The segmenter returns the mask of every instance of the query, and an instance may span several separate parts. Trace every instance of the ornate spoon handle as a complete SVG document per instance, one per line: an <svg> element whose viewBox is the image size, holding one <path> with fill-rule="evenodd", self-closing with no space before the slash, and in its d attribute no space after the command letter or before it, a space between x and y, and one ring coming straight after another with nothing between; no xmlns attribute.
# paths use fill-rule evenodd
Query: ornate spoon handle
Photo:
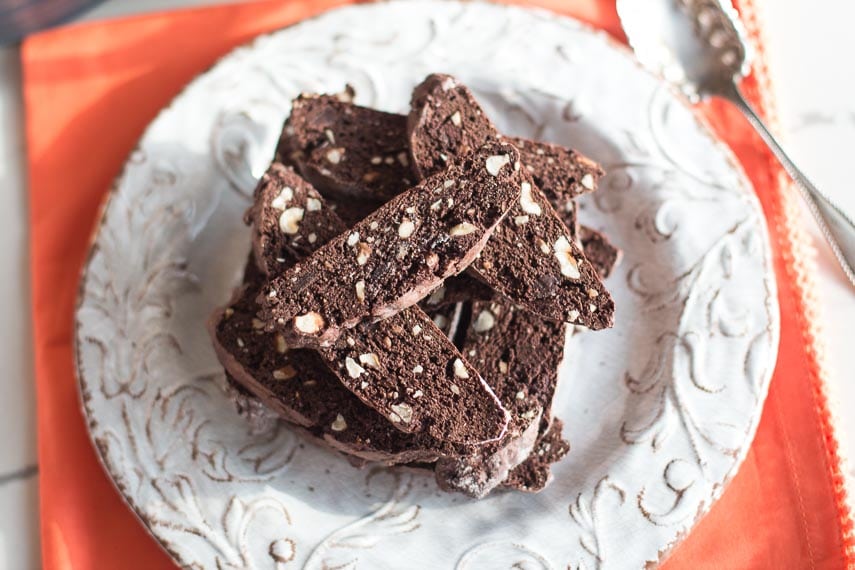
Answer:
<svg viewBox="0 0 855 570"><path fill-rule="evenodd" d="M741 110L776 157L798 186L813 215L850 283L855 287L855 224L836 204L814 186L789 157L749 104L734 83L725 95L729 99Z"/></svg>

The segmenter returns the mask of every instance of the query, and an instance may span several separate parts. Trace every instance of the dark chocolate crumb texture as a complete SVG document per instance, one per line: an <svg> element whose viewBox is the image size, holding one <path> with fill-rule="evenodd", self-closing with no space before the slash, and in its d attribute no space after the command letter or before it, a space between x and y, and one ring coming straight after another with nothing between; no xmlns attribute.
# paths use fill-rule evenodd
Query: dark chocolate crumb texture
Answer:
<svg viewBox="0 0 855 570"><path fill-rule="evenodd" d="M407 140L407 116L391 114L351 104L352 91L336 95L303 95L293 103L292 118L285 124L278 148L279 159L298 168L320 192L329 198L342 200L338 214L347 222L359 220L395 195L408 189L417 178L409 159L409 144ZM544 193L559 213L572 212L574 197L595 191L604 172L600 166L577 151L555 144L508 136L508 141L519 149L522 163L532 175L536 184ZM345 153L332 152L332 162L323 154L335 148L330 139L347 148ZM463 126L464 115L451 118L452 125ZM352 192L340 181L344 177L354 185ZM318 155L311 168L306 162L309 155ZM448 158L447 153L436 168L441 169ZM453 146L453 139L449 138L444 144ZM471 93L466 102L475 102ZM572 231L576 224L567 224Z"/></svg>
<svg viewBox="0 0 855 570"><path fill-rule="evenodd" d="M546 487L551 480L551 465L566 456L570 449L570 445L562 436L563 422L555 417L547 430L538 439L530 455L526 460L511 471L506 480L502 483L502 487L528 492L537 492Z"/></svg>
<svg viewBox="0 0 855 570"><path fill-rule="evenodd" d="M614 303L596 272L569 231L544 195L537 187L527 169L522 169L525 178L519 200L471 267L482 280L514 302L546 318L583 325L595 331L613 326ZM431 175L438 169L459 160L485 140L495 140L499 135L489 118L485 115L470 91L451 76L431 75L414 91L408 125L413 165L420 176Z"/></svg>
<svg viewBox="0 0 855 570"><path fill-rule="evenodd" d="M494 141L447 170L427 179L412 189L398 196L294 266L270 281L260 301L267 326L283 332L290 341L311 346L330 346L343 332L364 320L387 318L416 303L440 285L444 279L465 269L479 253L513 204L518 202L526 174L519 169L519 154L513 146Z"/></svg>
<svg viewBox="0 0 855 570"><path fill-rule="evenodd" d="M220 362L233 379L286 421L303 428L333 449L371 461L380 461L391 464L412 461L431 461L448 452L447 446L430 438L403 433L346 389L317 352L306 349L291 349L279 334L266 332L258 324L255 296L262 282L247 283L237 291L231 303L212 317L210 327L214 346Z"/></svg>
<svg viewBox="0 0 855 570"><path fill-rule="evenodd" d="M376 201L385 201L413 186L416 180L410 170L407 143L402 135L406 128L406 117L358 106L350 103L354 92L348 90L342 95L302 95L293 101L291 114L284 127L277 152L281 159L296 165L302 175L322 193L330 197L359 198Z"/></svg>
<svg viewBox="0 0 855 570"><path fill-rule="evenodd" d="M276 274L314 252L321 244L326 243L342 231L342 224L331 218L323 209L329 207L317 191L290 168L274 161L262 177L256 187L253 206L248 210L244 220L252 227L253 256L260 270L266 275Z"/></svg>
<svg viewBox="0 0 855 570"><path fill-rule="evenodd" d="M437 463L436 478L442 489L459 491L474 497L483 497L508 477L508 473L528 457L539 435L548 428L551 418L551 408L558 377L558 369L564 354L566 324L552 322L505 302L490 302L473 302L470 321L462 351L477 368L499 397L504 407L510 411L511 420L506 437L499 443L486 446L475 453L463 457L440 458Z"/></svg>
<svg viewBox="0 0 855 570"><path fill-rule="evenodd" d="M614 306L601 282L620 260L620 251L601 233L577 224L575 198L596 188L603 170L581 154L560 146L500 135L468 89L451 76L431 74L414 92L408 117L356 106L352 88L339 95L303 95L295 100L278 145L276 159L259 182L245 220L252 228L252 251L243 282L228 305L213 313L208 328L240 412L262 425L281 418L359 466L372 461L431 469L441 489L482 497L497 488L537 492L550 483L552 465L570 450L551 411L568 322L594 329L611 327Z"/></svg>
<svg viewBox="0 0 855 570"><path fill-rule="evenodd" d="M579 196L596 190L599 180L605 173L597 163L574 150L551 143L537 142L518 137L509 137L508 140L519 149L523 163L532 176L536 185L549 197L556 209Z"/></svg>
<svg viewBox="0 0 855 570"><path fill-rule="evenodd" d="M502 438L507 427L508 415L478 372L467 363L444 333L417 306L377 323L361 322L319 353L340 382L366 404L384 416L401 432L426 433L436 440L461 445L470 445ZM323 249L327 240L345 230L345 226L328 205L307 183L301 182L291 170L274 164L262 180L256 193L257 200L248 217L250 221L281 235L270 235L254 227L255 240L263 240L267 247L254 246L254 251L270 257L257 263L262 268L278 264L286 273L294 268L287 265ZM289 210L308 211L310 203L312 215L303 217L295 228L283 228L276 220ZM292 346L279 331L280 342ZM269 299L269 293L259 294L259 299ZM259 317L255 321L270 332ZM354 229L344 235L349 239ZM292 247L295 240L301 247Z"/></svg>

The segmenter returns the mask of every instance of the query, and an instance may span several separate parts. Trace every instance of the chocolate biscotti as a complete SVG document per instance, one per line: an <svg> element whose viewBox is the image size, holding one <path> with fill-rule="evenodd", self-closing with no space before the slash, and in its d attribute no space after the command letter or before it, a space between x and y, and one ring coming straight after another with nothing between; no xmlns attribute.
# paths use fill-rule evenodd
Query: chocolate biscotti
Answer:
<svg viewBox="0 0 855 570"><path fill-rule="evenodd" d="M309 178L318 190L332 198L341 197L339 215L348 222L350 212L367 214L385 201L409 188L417 178L409 159L410 150L407 140L407 116L391 114L355 105L351 101L354 94L349 90L343 94L329 95L301 95L293 104L292 116L286 124L279 142L278 155L283 162L294 165L302 172L309 172ZM533 176L535 183L544 193L559 213L572 208L572 200L580 195L594 191L604 172L595 162L575 150L555 144L508 136L508 141L519 149L522 162ZM316 165L310 169L307 163L310 148L328 150L335 148L330 139L348 150L344 153L333 152L334 166L322 153ZM340 180L344 175L357 190L349 192ZM477 103L466 89L461 94L468 103ZM476 123L467 132L481 130ZM461 114L459 120L461 127L465 117ZM452 127L458 119L453 117Z"/></svg>
<svg viewBox="0 0 855 570"><path fill-rule="evenodd" d="M260 300L264 321L294 342L311 346L329 346L347 329L365 319L374 320L387 318L416 303L441 284L444 279L465 269L481 251L496 228L519 197L525 174L514 168L520 156L515 148L507 144L493 143L484 146L464 160L393 199L359 223L271 281Z"/></svg>
<svg viewBox="0 0 855 570"><path fill-rule="evenodd" d="M334 96L301 95L284 126L274 162L260 181L245 217L252 230L252 250L243 282L227 305L214 312L208 328L239 410L263 426L279 418L360 466L370 461L432 469L439 488L481 498L496 488L537 492L551 480L551 465L570 450L552 410L566 331L609 327L613 304L599 277L610 274L621 253L602 233L577 225L574 199L596 187L602 172L596 164L568 148L499 135L470 92L452 77L433 75L417 88L409 116L393 115L354 105L352 88Z"/></svg>
<svg viewBox="0 0 855 570"><path fill-rule="evenodd" d="M510 137L509 141L519 149L523 163L532 176L536 185L548 195L558 211L562 205L579 196L596 190L599 180L605 173L598 164L576 151L556 144L533 141L519 137Z"/></svg>
<svg viewBox="0 0 855 570"><path fill-rule="evenodd" d="M523 171L525 178L520 198L472 267L481 279L508 298L545 318L579 324L595 330L611 327L613 323L614 303L599 277L547 199L534 183L527 167ZM414 167L421 177L461 159L485 140L492 140L500 136L470 91L451 76L431 75L414 90L408 124L409 138Z"/></svg>
<svg viewBox="0 0 855 570"><path fill-rule="evenodd" d="M560 460L569 450L569 444L561 435L563 423L552 415L552 402L557 384L557 374L564 351L565 326L544 321L535 315L506 304L476 302L470 304L469 328L461 343L461 350L483 374L511 414L511 422L505 439L463 456L437 459L435 476L440 487L477 497L483 497L499 484L506 488L536 492L544 488L551 478L551 464ZM612 271L619 258L619 251L599 232L585 227L587 239L585 252L599 273L605 277ZM530 411L518 409L523 400L518 397L526 393L528 398L542 407L537 419L521 430L526 422L519 419L534 415ZM518 355L520 360L511 365L508 360ZM519 451L530 450L524 459L519 456ZM514 393L515 386L524 386L524 391ZM498 362L498 372L488 362Z"/></svg>
<svg viewBox="0 0 855 570"><path fill-rule="evenodd" d="M264 275L276 274L314 252L320 244L326 243L342 231L342 225L330 219L328 213L321 210L329 207L317 191L289 167L275 161L261 178L256 188L253 205L245 214L245 222L252 227L253 258Z"/></svg>
<svg viewBox="0 0 855 570"><path fill-rule="evenodd" d="M484 496L507 478L509 472L529 456L538 436L551 423L551 408L558 377L558 369L564 354L566 324L549 321L505 302L472 302L472 313L462 352L479 370L498 396L511 417L508 434L502 442L489 445L468 456L459 458L442 458L437 461L436 478L441 488L457 490L474 497Z"/></svg>
<svg viewBox="0 0 855 570"><path fill-rule="evenodd" d="M454 77L443 74L431 74L414 89L411 100L410 112L407 118L407 131L410 153L413 160L413 169L420 178L425 178L445 169L452 162L470 153L487 142L501 137L491 120L487 117L471 92Z"/></svg>
<svg viewBox="0 0 855 570"><path fill-rule="evenodd" d="M403 134L406 127L406 117L357 106L351 103L353 92L349 90L342 95L302 95L293 101L291 114L285 125L277 152L281 158L297 166L301 174L324 194L344 198L357 198L383 202L412 187L416 183L409 167L409 154Z"/></svg>
<svg viewBox="0 0 855 570"><path fill-rule="evenodd" d="M593 266L543 195L534 191L534 186L525 183L521 200L524 205L517 205L509 215L510 223L501 224L472 267L479 277L507 298L547 319L572 323L598 330L611 327L614 321L614 302Z"/></svg>
<svg viewBox="0 0 855 570"><path fill-rule="evenodd" d="M400 432L427 433L436 440L462 445L476 444L502 438L508 422L507 414L480 375L465 361L445 334L418 308L414 307L378 323L363 322L318 353L340 382L363 402L387 418ZM298 179L290 169L273 164L260 182L255 203L248 216L255 238L254 252L268 257L256 263L260 268L277 266L287 275L301 259L323 249L329 242L330 236L339 236L345 227L325 201L305 182ZM277 216L290 210L309 211L291 234L277 222ZM464 411L478 421L464 422ZM282 344L293 346L279 333ZM269 294L259 294L259 299L269 299ZM270 283L262 283L258 289L268 287ZM296 240L300 248L290 246ZM269 332L275 327L262 327ZM440 194L431 193L431 200Z"/></svg>
<svg viewBox="0 0 855 570"><path fill-rule="evenodd" d="M242 285L229 305L214 314L210 321L210 332L218 358L233 379L286 421L305 429L334 449L370 461L381 461L389 464L416 461L432 461L448 451L448 447L433 439L403 433L363 403L345 388L318 353L308 349L290 349L279 335L265 331L257 325L255 296L262 282Z"/></svg>
<svg viewBox="0 0 855 570"><path fill-rule="evenodd" d="M341 341L319 351L330 365L338 369L340 381L363 401L386 417L399 430L412 433L426 433L436 439L456 444L475 445L501 439L505 434L509 420L508 413L478 371L460 354L442 331L421 311L416 309L401 312L393 317L376 323L364 322L343 334Z"/></svg>

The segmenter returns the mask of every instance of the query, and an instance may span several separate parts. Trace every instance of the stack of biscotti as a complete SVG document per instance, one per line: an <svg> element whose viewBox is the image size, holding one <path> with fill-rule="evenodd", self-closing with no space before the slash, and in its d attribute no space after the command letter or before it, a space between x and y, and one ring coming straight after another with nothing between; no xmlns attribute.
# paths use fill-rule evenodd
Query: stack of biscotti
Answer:
<svg viewBox="0 0 855 570"><path fill-rule="evenodd" d="M351 89L336 95L302 95L294 101L271 166L260 181L245 220L252 229L252 246L242 283L227 305L213 313L210 334L240 410L249 418L273 414L359 465L374 462L432 470L440 488L481 498L497 487L536 492L549 484L550 466L570 450L551 407L561 366L569 324L575 330L601 330L613 325L614 303L603 283L621 255L603 234L577 224L575 197L595 190L603 171L590 159L562 146L501 136L467 88L450 75L431 75L414 90L408 117L355 106Z"/></svg>

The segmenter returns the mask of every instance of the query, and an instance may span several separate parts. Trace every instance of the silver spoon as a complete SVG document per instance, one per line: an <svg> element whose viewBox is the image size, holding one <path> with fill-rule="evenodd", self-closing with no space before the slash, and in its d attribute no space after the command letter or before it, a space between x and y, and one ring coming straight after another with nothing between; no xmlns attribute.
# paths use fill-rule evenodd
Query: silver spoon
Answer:
<svg viewBox="0 0 855 570"><path fill-rule="evenodd" d="M849 281L855 287L855 225L843 211L813 185L788 156L740 92L737 81L749 72L750 58L741 23L729 0L617 0L617 10L627 37L642 64L680 87L692 102L714 95L729 100L741 110L796 183Z"/></svg>

